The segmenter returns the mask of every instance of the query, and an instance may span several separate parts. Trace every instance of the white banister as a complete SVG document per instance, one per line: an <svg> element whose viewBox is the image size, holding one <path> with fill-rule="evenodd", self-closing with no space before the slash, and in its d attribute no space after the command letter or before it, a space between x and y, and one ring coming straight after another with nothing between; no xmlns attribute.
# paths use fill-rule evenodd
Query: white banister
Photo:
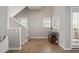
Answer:
<svg viewBox="0 0 79 59"><path fill-rule="evenodd" d="M21 49L21 28L10 28L10 29L8 29L9 30L9 33L8 33L9 39L10 39L9 42L11 42L9 43L9 50L20 50ZM16 42L16 44L15 43ZM13 42L13 43L12 43ZM11 43L11 44L10 43ZM17 43L18 43L18 44ZM17 44L17 45L16 44ZM12 47L11 46L12 46Z"/></svg>

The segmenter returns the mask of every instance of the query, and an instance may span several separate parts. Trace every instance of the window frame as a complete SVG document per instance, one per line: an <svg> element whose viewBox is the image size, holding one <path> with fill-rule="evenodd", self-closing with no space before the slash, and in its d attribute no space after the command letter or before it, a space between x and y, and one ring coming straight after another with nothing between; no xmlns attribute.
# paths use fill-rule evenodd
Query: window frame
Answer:
<svg viewBox="0 0 79 59"><path fill-rule="evenodd" d="M48 17L43 17L42 22L42 27L45 28L51 28L51 17L50 16ZM47 20L45 21L49 20L49 22L47 23L43 21ZM44 26L47 25L48 24L48 26Z"/></svg>

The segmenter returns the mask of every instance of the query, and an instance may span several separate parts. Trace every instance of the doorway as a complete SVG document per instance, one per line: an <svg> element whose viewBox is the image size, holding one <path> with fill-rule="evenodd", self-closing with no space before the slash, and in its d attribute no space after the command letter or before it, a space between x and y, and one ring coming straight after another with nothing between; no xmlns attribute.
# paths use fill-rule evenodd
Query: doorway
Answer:
<svg viewBox="0 0 79 59"><path fill-rule="evenodd" d="M79 7L71 7L70 10L70 20L71 18L70 23L70 30L71 32L70 31L71 35L70 34L71 42L71 48L79 48Z"/></svg>

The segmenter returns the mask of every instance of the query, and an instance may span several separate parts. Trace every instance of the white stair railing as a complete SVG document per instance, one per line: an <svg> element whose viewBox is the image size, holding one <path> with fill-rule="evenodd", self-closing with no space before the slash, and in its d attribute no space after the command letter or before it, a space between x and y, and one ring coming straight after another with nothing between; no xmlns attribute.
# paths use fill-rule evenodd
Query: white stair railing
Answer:
<svg viewBox="0 0 79 59"><path fill-rule="evenodd" d="M16 41L16 43L20 42L19 44L17 44L18 46L15 46L15 44L14 43L13 44L9 44L12 45L13 47L10 47L10 50L17 50L17 49L21 49L21 45L22 43L21 43L21 31L23 30L21 28L26 28L25 27L21 25L21 23L18 20L16 20L16 18L13 17L11 17L12 19L9 19L9 24L8 25L9 25L8 31L9 30L9 32L8 35L11 42L11 40L14 40L14 42ZM10 20L12 20L17 23L17 25L20 25L17 27L17 26L13 27L10 26L12 23L10 23ZM13 39L15 37L15 39ZM12 36L11 33L12 33ZM18 47L18 48L15 48ZM13 33L15 33L13 34ZM16 36L18 36L16 37ZM15 24L14 24L15 25ZM17 32L16 32L17 31ZM15 34L15 35L14 35Z"/></svg>
<svg viewBox="0 0 79 59"><path fill-rule="evenodd" d="M8 29L9 31L8 32L9 40L10 44L9 42L9 49L12 50L20 50L21 48L21 28L10 28Z"/></svg>
<svg viewBox="0 0 79 59"><path fill-rule="evenodd" d="M19 24L19 27L24 27L25 28L25 26L23 26L21 22L14 17L10 17L13 19L9 19L9 28L11 23L12 24L11 22L10 24L10 20L12 20L16 22L18 26ZM15 25L15 24L14 23L14 25ZM16 27L17 27L17 26L16 25ZM11 28L12 28L12 27L11 26ZM13 26L13 28L14 28L14 27Z"/></svg>
<svg viewBox="0 0 79 59"><path fill-rule="evenodd" d="M21 34L23 31L22 31L23 28L25 30L27 29L22 24L21 22L14 17L17 14L25 8L25 6L17 8L16 7L11 7L11 8L10 7L8 11L9 11L9 15L8 16L9 19L8 19L8 26L7 29L8 29L8 36L9 36L9 41L11 41L9 42L9 47L11 50L17 50L17 49L21 49L21 45L22 45L21 39L22 39L22 35ZM11 26L11 23L12 25L15 25L14 27ZM13 21L13 22L10 22L10 21ZM14 22L15 24L12 24ZM15 25L16 24L16 25Z"/></svg>

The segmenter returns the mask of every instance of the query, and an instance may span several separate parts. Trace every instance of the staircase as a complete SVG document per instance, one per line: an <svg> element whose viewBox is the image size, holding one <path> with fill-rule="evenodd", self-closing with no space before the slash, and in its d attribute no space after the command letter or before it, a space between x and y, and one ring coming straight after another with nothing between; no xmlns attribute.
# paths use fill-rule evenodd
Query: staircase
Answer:
<svg viewBox="0 0 79 59"><path fill-rule="evenodd" d="M8 36L9 36L9 48L10 48L10 50L17 50L22 48L21 45L24 44L25 40L28 41L26 40L28 35L26 34L27 31L26 31L26 27L25 26L23 26L23 24L17 19L14 16L20 12L25 8L25 6L24 7L19 7L19 8L17 7L17 9L15 10L16 7L15 8L13 7L13 8L11 7L11 8L9 8L11 10L11 8L13 9L10 13L11 13L11 14L9 14L9 16L8 16L8 26L7 26L7 29L8 29ZM16 11L16 12L15 11ZM15 13L14 12L15 12ZM13 13L13 14L12 14Z"/></svg>

